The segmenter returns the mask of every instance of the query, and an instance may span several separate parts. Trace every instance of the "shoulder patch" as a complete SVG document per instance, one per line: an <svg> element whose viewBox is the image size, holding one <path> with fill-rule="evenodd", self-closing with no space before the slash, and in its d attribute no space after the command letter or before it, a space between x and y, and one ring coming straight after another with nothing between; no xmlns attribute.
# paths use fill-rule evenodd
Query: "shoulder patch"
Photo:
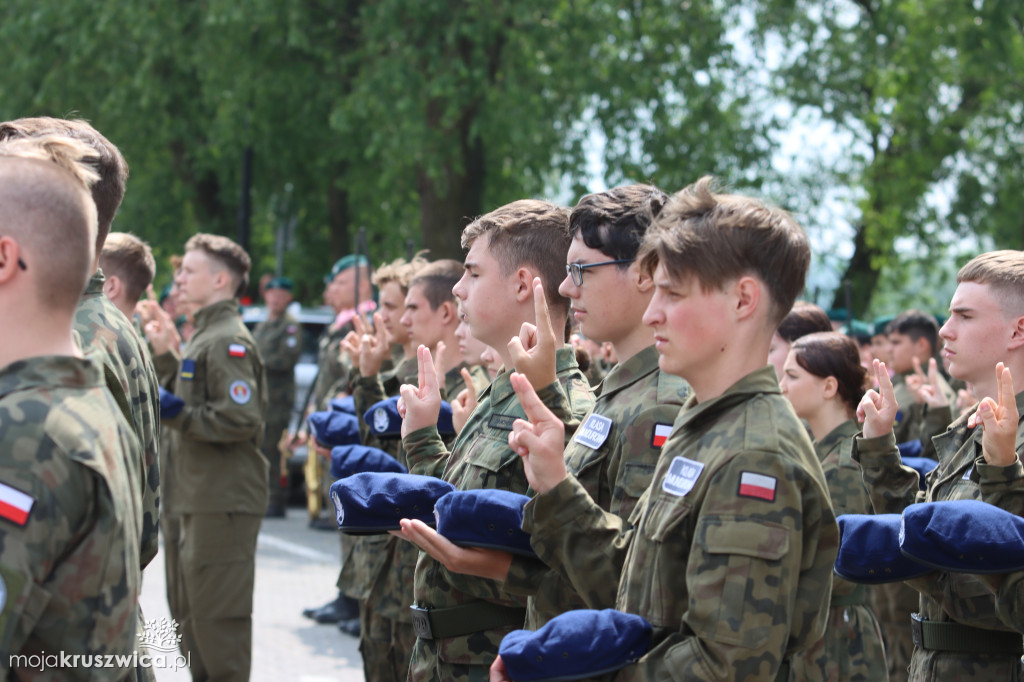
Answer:
<svg viewBox="0 0 1024 682"><path fill-rule="evenodd" d="M775 477L745 471L741 473L738 493L740 496L756 498L771 502L775 500L777 481Z"/></svg>
<svg viewBox="0 0 1024 682"><path fill-rule="evenodd" d="M662 447L666 441L672 430L672 425L670 424L656 423L653 428L652 441L652 446L658 448Z"/></svg>
<svg viewBox="0 0 1024 682"><path fill-rule="evenodd" d="M0 518L11 522L21 527L25 527L35 500L32 496L7 484L0 483Z"/></svg>
<svg viewBox="0 0 1024 682"><path fill-rule="evenodd" d="M228 348L228 353L230 357L235 357L244 358L246 355L246 347L241 344L230 344Z"/></svg>
<svg viewBox="0 0 1024 682"><path fill-rule="evenodd" d="M685 496L695 485L704 467L704 463L695 461L681 456L676 456L671 463L662 483L662 490L672 495Z"/></svg>
<svg viewBox="0 0 1024 682"><path fill-rule="evenodd" d="M573 439L576 442L595 450L599 449L608 438L613 423L611 419L597 414L590 414L577 431Z"/></svg>
<svg viewBox="0 0 1024 682"><path fill-rule="evenodd" d="M248 383L242 380L237 380L230 384L229 391L229 395L234 402L241 405L247 404L251 398L252 391Z"/></svg>
<svg viewBox="0 0 1024 682"><path fill-rule="evenodd" d="M180 375L182 380L191 380L194 378L195 368L195 360L187 358L182 360Z"/></svg>

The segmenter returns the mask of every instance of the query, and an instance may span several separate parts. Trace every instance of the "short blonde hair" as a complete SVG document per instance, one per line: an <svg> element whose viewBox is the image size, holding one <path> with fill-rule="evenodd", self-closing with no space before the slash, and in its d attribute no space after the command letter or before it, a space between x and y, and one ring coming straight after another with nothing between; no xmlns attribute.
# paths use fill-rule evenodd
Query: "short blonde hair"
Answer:
<svg viewBox="0 0 1024 682"><path fill-rule="evenodd" d="M985 253L975 257L960 269L957 276L957 283L971 282L990 286L1005 314L1014 317L1024 314L1024 252L1016 250L999 250Z"/></svg>

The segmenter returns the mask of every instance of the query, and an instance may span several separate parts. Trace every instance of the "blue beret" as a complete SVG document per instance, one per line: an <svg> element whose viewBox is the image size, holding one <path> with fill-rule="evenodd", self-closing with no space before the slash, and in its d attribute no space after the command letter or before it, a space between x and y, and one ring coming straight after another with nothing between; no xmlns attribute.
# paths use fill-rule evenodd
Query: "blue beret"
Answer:
<svg viewBox="0 0 1024 682"><path fill-rule="evenodd" d="M328 404L330 410L343 412L354 415L357 414L353 396L347 396L339 398L332 398Z"/></svg>
<svg viewBox="0 0 1024 682"><path fill-rule="evenodd" d="M398 411L397 404L400 396L393 396L374 404L365 412L363 417L373 435L380 437L400 437L402 421ZM442 435L454 434L451 405L446 401L441 401L440 410L437 424L438 432Z"/></svg>
<svg viewBox="0 0 1024 682"><path fill-rule="evenodd" d="M901 516L897 514L879 514L875 515L845 514L837 517L840 533L840 545L834 568L835 575L855 583L876 584L906 580L930 573L932 569L904 556L900 550L900 532Z"/></svg>
<svg viewBox="0 0 1024 682"><path fill-rule="evenodd" d="M1024 569L1024 518L982 501L965 499L961 500L913 504L904 509L901 549L904 554L919 562L945 571L975 573L1005 573Z"/></svg>
<svg viewBox="0 0 1024 682"><path fill-rule="evenodd" d="M916 470L919 475L919 485L923 491L926 487L926 477L928 473L938 466L938 461L927 457L907 456L902 458L902 463L907 466Z"/></svg>
<svg viewBox="0 0 1024 682"><path fill-rule="evenodd" d="M901 457L919 457L923 450L922 442L918 439L917 439L896 444Z"/></svg>
<svg viewBox="0 0 1024 682"><path fill-rule="evenodd" d="M182 410L185 405L184 401L174 394L159 386L160 418L172 418L177 416Z"/></svg>
<svg viewBox="0 0 1024 682"><path fill-rule="evenodd" d="M593 677L620 669L642 657L650 649L652 626L642 617L610 609L598 610L580 609L562 613L536 631L518 630L511 632L503 638L498 650L509 677L517 682L532 682L540 680L573 680Z"/></svg>
<svg viewBox="0 0 1024 682"><path fill-rule="evenodd" d="M332 477L339 479L363 472L402 473L408 473L408 469L389 454L377 448L357 444L334 447L331 451L331 467L330 472Z"/></svg>
<svg viewBox="0 0 1024 682"><path fill-rule="evenodd" d="M356 416L344 412L330 410L312 413L308 419L310 431L316 440L324 446L333 448L340 445L355 444L360 442L358 423Z"/></svg>
<svg viewBox="0 0 1024 682"><path fill-rule="evenodd" d="M399 521L404 518L418 519L431 526L435 524L434 505L439 497L456 489L452 484L437 478L410 474L363 472L338 480L331 487L330 494L335 506L338 525L343 532L350 534L378 534L400 529Z"/></svg>
<svg viewBox="0 0 1024 682"><path fill-rule="evenodd" d="M491 489L477 489L464 491L458 490L441 497L435 506L438 533L458 545L498 549L526 556L537 557L530 544L530 536L522 530L523 508L530 498L525 495L503 490Z"/></svg>

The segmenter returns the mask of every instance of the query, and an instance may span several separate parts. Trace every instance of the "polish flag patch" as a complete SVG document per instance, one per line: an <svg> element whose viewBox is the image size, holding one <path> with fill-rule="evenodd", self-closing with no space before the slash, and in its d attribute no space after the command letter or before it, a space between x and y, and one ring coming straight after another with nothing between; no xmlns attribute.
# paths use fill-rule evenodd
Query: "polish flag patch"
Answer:
<svg viewBox="0 0 1024 682"><path fill-rule="evenodd" d="M228 349L230 357L245 357L246 353L246 347L241 344L230 344Z"/></svg>
<svg viewBox="0 0 1024 682"><path fill-rule="evenodd" d="M0 483L0 518L10 521L22 527L26 525L31 510L35 501L33 497L11 486Z"/></svg>
<svg viewBox="0 0 1024 682"><path fill-rule="evenodd" d="M771 502L775 500L777 481L775 477L768 476L751 472L742 472L740 480L739 491L740 496L750 497L765 500Z"/></svg>
<svg viewBox="0 0 1024 682"><path fill-rule="evenodd" d="M656 423L653 430L652 445L654 447L662 447L666 441L672 430L672 425Z"/></svg>

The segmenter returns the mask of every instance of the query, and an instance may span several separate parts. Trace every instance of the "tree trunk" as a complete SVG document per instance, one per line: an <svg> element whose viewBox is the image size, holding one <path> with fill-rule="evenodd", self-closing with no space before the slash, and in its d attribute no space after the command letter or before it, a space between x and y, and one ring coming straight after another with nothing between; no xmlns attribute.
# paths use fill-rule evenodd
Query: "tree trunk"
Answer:
<svg viewBox="0 0 1024 682"><path fill-rule="evenodd" d="M862 317L868 308L879 280L880 272L873 264L876 258L880 254L878 250L868 244L866 238L866 226L862 224L857 227L854 239L855 251L848 264L841 281L851 283L851 304L853 317ZM840 286L833 297L832 308L845 308L846 304L844 287Z"/></svg>

